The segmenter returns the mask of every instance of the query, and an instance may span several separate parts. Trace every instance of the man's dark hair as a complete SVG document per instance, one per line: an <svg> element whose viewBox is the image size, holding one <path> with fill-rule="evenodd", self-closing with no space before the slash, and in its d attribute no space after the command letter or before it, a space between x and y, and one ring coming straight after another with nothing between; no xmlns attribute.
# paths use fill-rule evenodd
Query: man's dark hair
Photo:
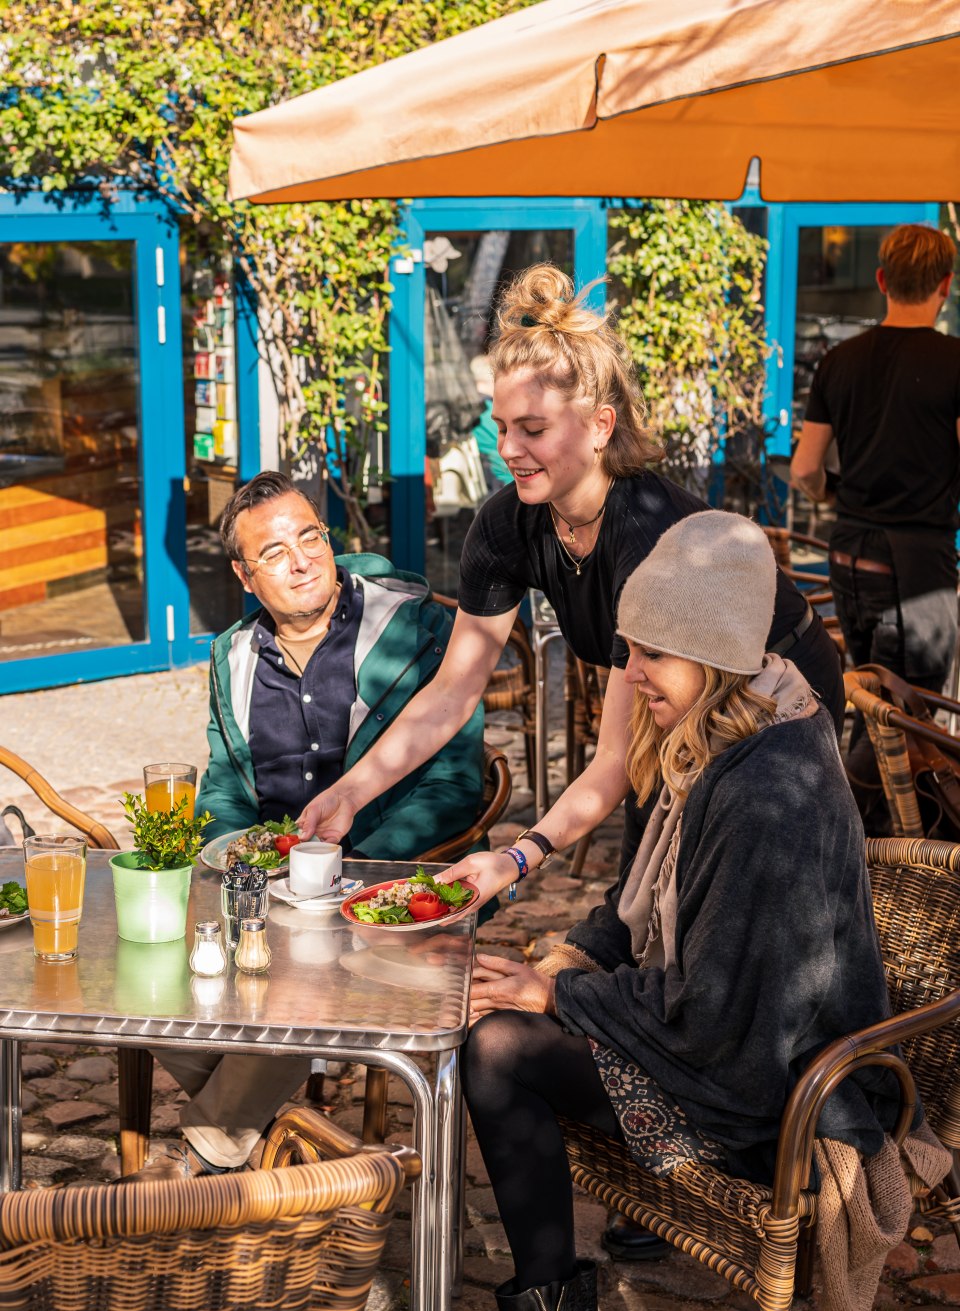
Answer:
<svg viewBox="0 0 960 1311"><path fill-rule="evenodd" d="M317 514L318 521L323 523L317 504L285 474L275 471L263 471L237 490L222 511L218 526L222 544L229 559L243 561L236 530L236 521L240 514L259 505L292 493L301 496Z"/></svg>
<svg viewBox="0 0 960 1311"><path fill-rule="evenodd" d="M885 276L888 294L893 300L908 304L919 304L931 297L945 277L953 271L956 254L956 248L951 238L944 232L924 224L903 224L895 228L884 238L879 250L879 262Z"/></svg>

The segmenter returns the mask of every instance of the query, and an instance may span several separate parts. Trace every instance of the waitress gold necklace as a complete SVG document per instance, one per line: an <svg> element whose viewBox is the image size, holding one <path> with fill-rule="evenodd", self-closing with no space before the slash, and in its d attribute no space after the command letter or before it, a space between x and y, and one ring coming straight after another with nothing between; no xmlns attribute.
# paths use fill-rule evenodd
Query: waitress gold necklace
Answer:
<svg viewBox="0 0 960 1311"><path fill-rule="evenodd" d="M575 530L590 526L599 520L604 513L613 483L612 481L604 497L603 503L596 514L588 520L577 523L570 522L565 516L559 514L551 502L550 507L553 517L558 538L562 541L559 525L560 521L566 523L568 531L568 539L571 545L576 545Z"/></svg>
<svg viewBox="0 0 960 1311"><path fill-rule="evenodd" d="M575 570L576 576L580 577L582 565L591 557L596 545L581 557L573 555L561 534L555 511L551 503L550 509L558 543L561 547L563 553ZM587 525L576 525L582 527Z"/></svg>

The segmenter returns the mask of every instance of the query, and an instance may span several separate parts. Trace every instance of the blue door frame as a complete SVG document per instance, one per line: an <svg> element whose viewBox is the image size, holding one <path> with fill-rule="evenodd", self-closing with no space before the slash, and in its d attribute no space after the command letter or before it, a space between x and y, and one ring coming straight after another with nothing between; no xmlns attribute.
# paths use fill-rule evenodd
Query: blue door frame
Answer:
<svg viewBox="0 0 960 1311"><path fill-rule="evenodd" d="M73 195L51 194L0 195L0 242L131 241L135 246L134 286L139 378L139 470L141 482L145 640L118 646L0 663L0 692L14 692L185 665L206 657L212 635L190 635L186 555L184 478L185 466L179 240L176 215L162 199L132 191L120 191L109 204L94 190ZM238 283L236 349L240 444L238 478L247 481L259 468L256 310L248 291Z"/></svg>
<svg viewBox="0 0 960 1311"><path fill-rule="evenodd" d="M869 203L818 204L768 204L768 235L769 247L766 280L766 320L768 341L776 348L767 365L767 394L765 408L772 435L767 448L769 456L789 456L791 452L791 419L793 395L799 230L803 227L840 226L890 226L902 223L939 222L939 204ZM756 203L746 196L738 205Z"/></svg>
<svg viewBox="0 0 960 1311"><path fill-rule="evenodd" d="M404 241L412 258L402 253L391 262L392 308L390 323L390 393L389 428L391 492L391 555L396 566L423 573L425 553L425 469L424 326L425 270L420 253L427 233L497 230L571 230L574 237L574 280L579 288L606 272L607 223L604 202L591 198L551 198L537 199L506 197L475 199L430 199L413 202L403 210ZM590 301L601 309L605 300L602 286L593 290Z"/></svg>

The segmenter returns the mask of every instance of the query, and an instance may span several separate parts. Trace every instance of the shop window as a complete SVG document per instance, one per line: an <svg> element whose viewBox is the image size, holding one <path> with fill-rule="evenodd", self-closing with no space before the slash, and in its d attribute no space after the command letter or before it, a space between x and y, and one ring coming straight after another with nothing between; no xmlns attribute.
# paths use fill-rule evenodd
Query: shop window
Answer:
<svg viewBox="0 0 960 1311"><path fill-rule="evenodd" d="M135 247L132 241L0 242L0 661L125 645L145 639L139 396L140 370L135 297Z"/></svg>

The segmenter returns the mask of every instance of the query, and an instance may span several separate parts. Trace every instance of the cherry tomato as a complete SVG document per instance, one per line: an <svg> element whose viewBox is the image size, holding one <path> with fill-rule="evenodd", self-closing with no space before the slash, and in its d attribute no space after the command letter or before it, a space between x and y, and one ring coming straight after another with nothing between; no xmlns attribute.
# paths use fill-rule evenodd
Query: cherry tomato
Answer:
<svg viewBox="0 0 960 1311"><path fill-rule="evenodd" d="M301 838L295 834L281 834L275 837L274 845L276 850L280 856L287 856L291 848L301 842Z"/></svg>
<svg viewBox="0 0 960 1311"><path fill-rule="evenodd" d="M425 890L414 894L408 903L407 908L413 919L417 921L425 921L439 918L445 914L446 909L444 904L436 893Z"/></svg>

